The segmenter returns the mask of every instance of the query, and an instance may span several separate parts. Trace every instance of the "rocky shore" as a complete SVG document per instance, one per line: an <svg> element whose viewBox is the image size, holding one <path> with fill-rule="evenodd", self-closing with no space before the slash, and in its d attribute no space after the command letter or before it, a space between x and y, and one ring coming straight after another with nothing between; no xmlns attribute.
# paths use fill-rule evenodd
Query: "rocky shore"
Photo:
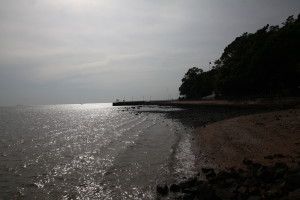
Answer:
<svg viewBox="0 0 300 200"><path fill-rule="evenodd" d="M259 163L256 163L246 158L243 162L245 169L241 169L231 168L225 171L221 171L217 173L211 168L201 168L206 177L205 181L197 179L197 176L184 180L178 184L166 185L157 185L157 191L158 195L157 199L197 200L263 200L263 199L270 200L300 200L300 163L298 163L294 166L290 167L286 164L281 162L277 162L272 166L265 166Z"/></svg>
<svg viewBox="0 0 300 200"><path fill-rule="evenodd" d="M186 179L177 184L157 186L158 199L190 199L194 200L215 199L249 199L253 200L266 199L300 199L300 167L299 163L300 159L300 108L289 109L280 111L281 108L263 107L258 108L234 107L206 107L196 107L179 112L169 113L170 117L179 119L185 124L195 128L192 134L192 142L193 150L197 158L197 164L198 174L191 178Z"/></svg>

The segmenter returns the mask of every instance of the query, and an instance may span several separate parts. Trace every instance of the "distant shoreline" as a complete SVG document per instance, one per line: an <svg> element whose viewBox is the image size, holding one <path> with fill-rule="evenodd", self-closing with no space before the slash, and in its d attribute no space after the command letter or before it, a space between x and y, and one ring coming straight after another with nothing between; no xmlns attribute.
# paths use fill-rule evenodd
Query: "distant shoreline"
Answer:
<svg viewBox="0 0 300 200"><path fill-rule="evenodd" d="M168 101L170 100L160 101L133 101L115 102L114 101L113 106L122 106L149 105L170 106L228 106L249 107L288 107L293 106L300 105L300 97L290 97L288 98L261 98L257 99L227 100L174 100Z"/></svg>

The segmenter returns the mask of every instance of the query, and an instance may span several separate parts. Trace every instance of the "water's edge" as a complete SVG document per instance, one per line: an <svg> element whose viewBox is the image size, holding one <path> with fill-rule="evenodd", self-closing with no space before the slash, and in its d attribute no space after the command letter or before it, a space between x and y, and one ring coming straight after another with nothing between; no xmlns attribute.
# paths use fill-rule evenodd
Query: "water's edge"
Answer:
<svg viewBox="0 0 300 200"><path fill-rule="evenodd" d="M19 198L24 199L82 199L86 198L93 199L155 199L155 186L162 182L176 182L193 174L194 156L191 150L190 135L191 129L183 125L178 119L167 117L168 113L178 112L176 108L154 106L139 108L125 107L115 108L110 106L96 105L57 105L53 106L44 106L13 108L0 108L0 127L1 133L0 148L1 152L0 161L0 198L7 199Z"/></svg>

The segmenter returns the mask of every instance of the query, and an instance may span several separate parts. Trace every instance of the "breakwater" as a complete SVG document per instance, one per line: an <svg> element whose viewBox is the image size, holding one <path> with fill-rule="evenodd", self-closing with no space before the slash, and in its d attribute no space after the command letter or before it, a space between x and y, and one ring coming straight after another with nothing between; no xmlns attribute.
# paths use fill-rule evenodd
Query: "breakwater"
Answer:
<svg viewBox="0 0 300 200"><path fill-rule="evenodd" d="M169 105L170 103L170 101L169 100L165 101L167 100L163 101L127 101L119 102L115 102L111 105L116 106L125 106L140 105Z"/></svg>

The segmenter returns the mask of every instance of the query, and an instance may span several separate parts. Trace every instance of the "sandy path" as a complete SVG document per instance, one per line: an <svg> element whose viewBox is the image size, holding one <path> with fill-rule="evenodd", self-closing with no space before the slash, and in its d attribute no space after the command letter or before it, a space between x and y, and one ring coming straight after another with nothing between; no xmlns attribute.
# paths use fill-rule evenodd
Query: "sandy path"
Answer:
<svg viewBox="0 0 300 200"><path fill-rule="evenodd" d="M217 171L234 166L239 167L243 167L242 161L245 157L267 165L275 162L282 161L291 165L300 160L300 108L286 110L234 118L218 122L202 127L197 128L193 133L193 138L192 143L193 149L196 153L197 161L197 167L199 170L203 167L214 167ZM285 158L280 158L266 159L265 156L273 155L276 154L283 154Z"/></svg>

